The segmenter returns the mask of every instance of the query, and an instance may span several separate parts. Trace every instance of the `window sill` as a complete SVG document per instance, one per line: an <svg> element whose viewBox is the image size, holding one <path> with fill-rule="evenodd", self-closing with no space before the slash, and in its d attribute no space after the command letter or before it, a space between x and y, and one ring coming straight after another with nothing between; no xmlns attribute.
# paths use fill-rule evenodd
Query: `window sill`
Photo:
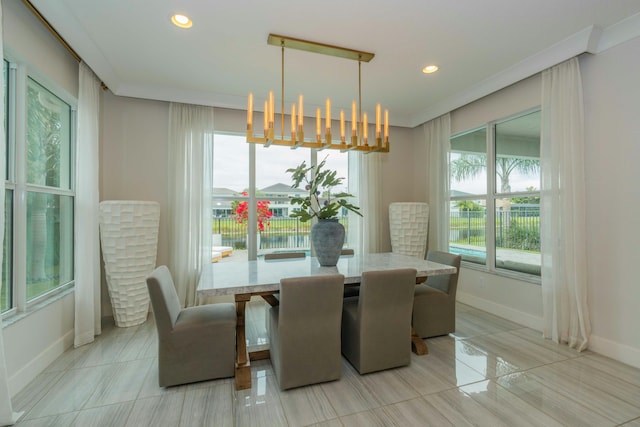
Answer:
<svg viewBox="0 0 640 427"><path fill-rule="evenodd" d="M506 277L512 279L520 281L528 282L534 284L541 285L541 277L529 274L512 271L508 270L496 269L490 270L486 265L482 265L464 261L462 261L461 266L467 268L498 276Z"/></svg>
<svg viewBox="0 0 640 427"><path fill-rule="evenodd" d="M22 312L17 312L9 314L2 318L2 327L4 328L12 325L16 323L41 309L62 299L68 295L74 292L74 287L72 286L59 292L44 300L35 305L31 306L26 310Z"/></svg>

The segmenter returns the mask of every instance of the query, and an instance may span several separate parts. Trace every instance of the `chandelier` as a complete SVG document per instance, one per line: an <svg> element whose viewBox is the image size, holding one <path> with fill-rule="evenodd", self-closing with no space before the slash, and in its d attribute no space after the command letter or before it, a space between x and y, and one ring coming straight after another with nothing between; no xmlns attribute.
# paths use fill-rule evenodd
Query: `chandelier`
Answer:
<svg viewBox="0 0 640 427"><path fill-rule="evenodd" d="M369 120L366 112L362 112L361 62L368 62L375 57L373 53L363 52L345 48L278 35L270 34L268 38L268 44L281 47L281 108L280 115L281 133L280 138L276 138L274 125L275 121L274 94L270 91L264 103L263 136L255 136L253 132L253 116L254 102L253 93L248 94L247 127L246 139L248 143L262 144L266 147L272 145L287 146L293 148L303 147L319 149L336 149L344 151L351 150L367 152L389 152L388 121L388 110L385 110L383 119L380 103L376 105L375 116L375 134L369 139ZM339 116L339 137L334 138L331 114L331 100L327 98L324 119L324 137L321 132L323 119L321 108L316 108L316 137L305 139L304 130L304 115L303 94L298 95L298 103L291 106L290 119L291 123L289 133L285 136L284 63L284 53L285 47L344 58L358 61L358 104L354 99L352 103L350 124L345 121L345 111L341 110ZM345 132L350 128L349 135Z"/></svg>

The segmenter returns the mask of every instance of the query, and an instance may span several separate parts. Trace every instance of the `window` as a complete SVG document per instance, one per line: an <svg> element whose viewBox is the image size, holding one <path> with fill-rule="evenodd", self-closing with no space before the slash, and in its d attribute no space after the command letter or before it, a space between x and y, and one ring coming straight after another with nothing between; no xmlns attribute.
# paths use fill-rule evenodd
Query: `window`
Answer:
<svg viewBox="0 0 640 427"><path fill-rule="evenodd" d="M5 121L7 132L7 166L5 200L5 230L3 258L3 269L2 312L22 311L58 292L72 286L74 278L74 171L75 115L70 102L61 98L37 79L27 75L27 67L16 66L5 60L4 69L6 95L5 100ZM17 105L24 105L21 111ZM20 130L23 124L26 132Z"/></svg>
<svg viewBox="0 0 640 427"><path fill-rule="evenodd" d="M451 139L450 166L450 251L462 255L464 261L484 266L490 270L517 272L540 276L540 111L534 111L511 118L491 123L482 128L455 135Z"/></svg>
<svg viewBox="0 0 640 427"><path fill-rule="evenodd" d="M238 221L234 213L249 207L250 181L250 160L252 149L255 156L255 192L258 223L258 232L256 236L258 255L276 251L310 249L310 222L303 223L288 216L299 207L290 205L289 196L304 195L305 189L291 189L291 174L285 170L298 166L303 160L308 164L327 158L327 167L338 171L338 175L343 177L343 187L337 190L348 192L348 177L349 173L348 154L331 150L317 152L304 148L293 150L287 147L277 146L267 147L246 143L245 136L216 133L214 137L213 200L213 233L220 235L221 244L239 250L248 249L248 225L246 221ZM340 219L346 229L348 226L348 215L345 211ZM348 234L344 244L349 247Z"/></svg>
<svg viewBox="0 0 640 427"><path fill-rule="evenodd" d="M4 312L13 306L12 256L12 235L13 225L12 223L13 209L12 203L13 199L13 190L6 188L4 198L5 207L4 234L3 250L2 269L2 286L0 298L0 311ZM4 93L4 109L5 143L5 159L6 161L5 180L8 180L9 169L8 165L9 159L9 129L8 125L9 121L9 62L3 59Z"/></svg>

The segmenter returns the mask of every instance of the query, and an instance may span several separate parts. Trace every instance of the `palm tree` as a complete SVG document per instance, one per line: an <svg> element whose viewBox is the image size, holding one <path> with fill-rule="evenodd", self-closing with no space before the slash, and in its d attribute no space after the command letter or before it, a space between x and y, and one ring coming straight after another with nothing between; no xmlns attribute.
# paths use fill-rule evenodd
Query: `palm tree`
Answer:
<svg viewBox="0 0 640 427"><path fill-rule="evenodd" d="M533 173L539 171L540 163L539 159L528 159L513 157L500 156L496 158L496 173L500 179L500 193L511 193L510 178L510 174L516 170L523 174ZM461 154L459 158L451 162L451 174L454 179L459 180L474 178L486 169L486 156L471 154Z"/></svg>
<svg viewBox="0 0 640 427"><path fill-rule="evenodd" d="M40 98L38 89L29 85L27 116L28 123L27 140L27 183L36 185L57 187L60 181L59 176L61 132L62 125L59 114L54 110L43 105ZM31 228L28 258L29 271L28 276L31 280L40 280L47 277L46 262L47 247L56 243L49 240L55 236L49 236L47 228L48 195L44 193L30 193L30 220Z"/></svg>

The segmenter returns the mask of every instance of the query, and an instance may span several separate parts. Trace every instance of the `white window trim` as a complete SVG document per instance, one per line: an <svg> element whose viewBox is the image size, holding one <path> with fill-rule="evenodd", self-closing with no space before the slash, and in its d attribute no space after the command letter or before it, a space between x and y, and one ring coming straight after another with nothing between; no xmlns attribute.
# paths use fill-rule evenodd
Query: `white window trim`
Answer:
<svg viewBox="0 0 640 427"><path fill-rule="evenodd" d="M487 194L449 197L449 201L466 200L484 200L486 208L485 240L486 258L484 265L463 260L461 266L486 273L541 285L541 277L531 274L496 267L496 254L495 223L496 199L535 195L540 196L540 192L514 192L497 194L496 189L495 140L495 125L542 110L540 105L506 117L488 122L481 126L459 132L450 136L450 139L482 129L486 130L487 182Z"/></svg>
<svg viewBox="0 0 640 427"><path fill-rule="evenodd" d="M4 328L71 293L75 284L74 279L27 302L26 269L26 209L26 192L34 192L73 197L73 215L75 216L75 194L77 131L77 100L58 85L37 70L5 51L5 59L9 62L8 75L10 88L7 109L9 113L8 136L7 174L9 179L6 181L5 188L13 191L13 217L12 308L1 314ZM35 185L26 183L26 152L27 83L30 78L70 106L70 156L69 160L70 174L70 189L63 189ZM72 271L75 279L75 264ZM17 141L24 141L19 145Z"/></svg>

